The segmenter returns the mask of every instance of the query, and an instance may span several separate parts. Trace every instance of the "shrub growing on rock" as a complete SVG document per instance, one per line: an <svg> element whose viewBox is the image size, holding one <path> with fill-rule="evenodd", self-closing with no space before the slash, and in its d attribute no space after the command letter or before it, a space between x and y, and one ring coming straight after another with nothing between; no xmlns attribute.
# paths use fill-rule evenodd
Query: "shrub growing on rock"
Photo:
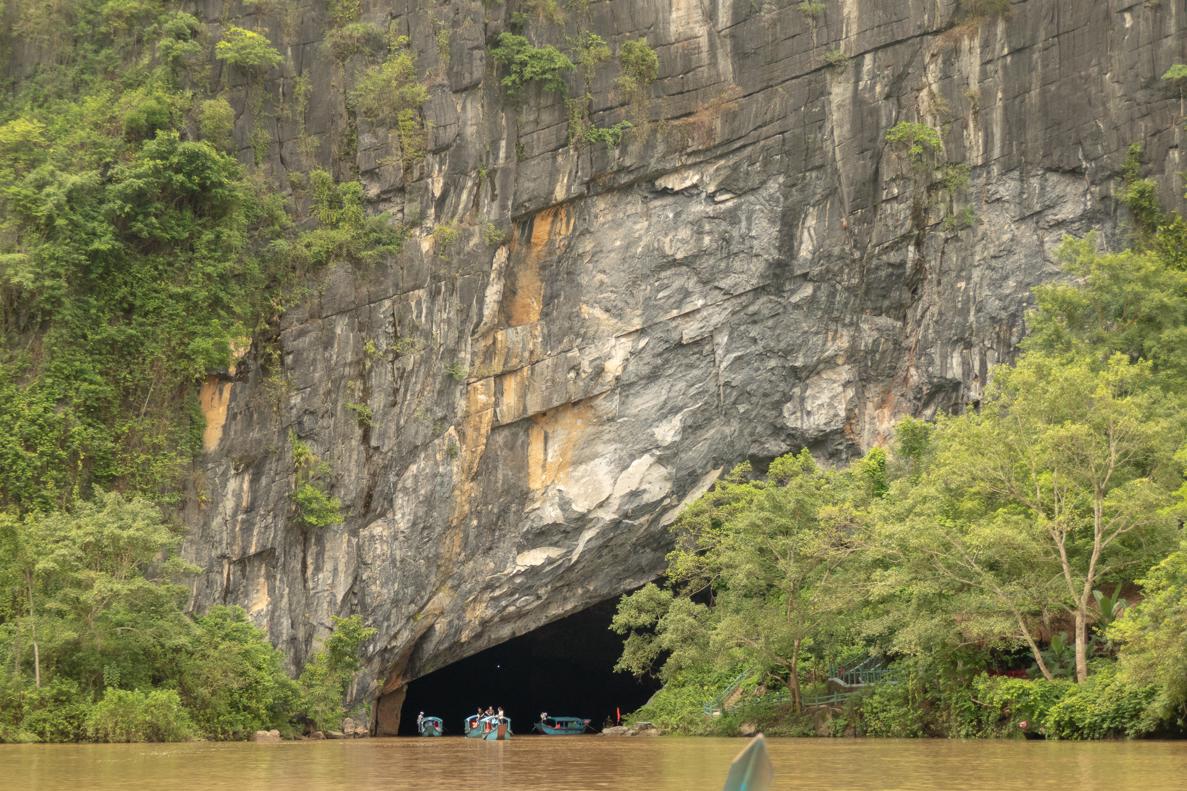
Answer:
<svg viewBox="0 0 1187 791"><path fill-rule="evenodd" d="M510 33L501 33L497 45L491 52L492 56L507 72L500 82L511 96L517 95L530 83L535 83L545 90L557 93L565 93L565 75L576 67L571 59L554 46L537 47L532 45L526 37Z"/></svg>
<svg viewBox="0 0 1187 791"><path fill-rule="evenodd" d="M280 64L284 59L283 55L272 46L266 37L259 33L242 28L231 26L215 47L215 56L228 64L249 71L262 71Z"/></svg>

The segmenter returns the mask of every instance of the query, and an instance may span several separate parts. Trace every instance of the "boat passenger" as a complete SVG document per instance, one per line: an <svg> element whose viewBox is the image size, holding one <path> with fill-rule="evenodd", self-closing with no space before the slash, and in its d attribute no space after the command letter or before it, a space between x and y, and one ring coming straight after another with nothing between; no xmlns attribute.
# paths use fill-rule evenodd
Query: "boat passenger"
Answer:
<svg viewBox="0 0 1187 791"><path fill-rule="evenodd" d="M424 711L419 711L417 718L417 729L419 733L422 730L424 721Z"/></svg>
<svg viewBox="0 0 1187 791"><path fill-rule="evenodd" d="M500 720L504 718L504 711L502 707L499 707L497 711L497 715Z"/></svg>

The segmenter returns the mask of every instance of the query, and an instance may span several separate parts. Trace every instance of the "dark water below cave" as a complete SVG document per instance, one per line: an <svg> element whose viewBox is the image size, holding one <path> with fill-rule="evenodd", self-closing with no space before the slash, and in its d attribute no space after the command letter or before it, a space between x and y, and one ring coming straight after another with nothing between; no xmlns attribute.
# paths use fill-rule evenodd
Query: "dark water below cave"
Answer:
<svg viewBox="0 0 1187 791"><path fill-rule="evenodd" d="M721 788L730 759L745 745L741 739L558 737L521 737L502 744L458 738L403 738L278 744L196 743L165 745L0 745L0 788L24 791L95 791L177 789L188 791L377 791L445 791L511 789L526 791L715 791ZM1169 791L1187 788L1187 743L1163 742L1074 743L1001 741L770 739L777 789L827 789L831 791Z"/></svg>

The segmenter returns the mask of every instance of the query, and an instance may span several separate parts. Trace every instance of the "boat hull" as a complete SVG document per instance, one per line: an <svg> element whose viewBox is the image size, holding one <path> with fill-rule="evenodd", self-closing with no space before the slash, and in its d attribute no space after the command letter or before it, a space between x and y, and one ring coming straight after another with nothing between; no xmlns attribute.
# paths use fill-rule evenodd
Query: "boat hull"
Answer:
<svg viewBox="0 0 1187 791"><path fill-rule="evenodd" d="M483 735L483 739L490 741L497 741L508 740L511 735L510 726L506 723L500 723L493 727L491 731Z"/></svg>
<svg viewBox="0 0 1187 791"><path fill-rule="evenodd" d="M589 721L581 718L571 717L550 717L548 721L540 720L533 725L534 730L544 735L563 736L581 735L589 728Z"/></svg>
<svg viewBox="0 0 1187 791"><path fill-rule="evenodd" d="M586 730L584 726L577 728L578 727L557 728L538 723L534 726L539 733L546 735L560 736L569 735L582 735Z"/></svg>
<svg viewBox="0 0 1187 791"><path fill-rule="evenodd" d="M471 718L465 721L465 737L486 740L507 740L512 736L510 718L486 717L474 724Z"/></svg>

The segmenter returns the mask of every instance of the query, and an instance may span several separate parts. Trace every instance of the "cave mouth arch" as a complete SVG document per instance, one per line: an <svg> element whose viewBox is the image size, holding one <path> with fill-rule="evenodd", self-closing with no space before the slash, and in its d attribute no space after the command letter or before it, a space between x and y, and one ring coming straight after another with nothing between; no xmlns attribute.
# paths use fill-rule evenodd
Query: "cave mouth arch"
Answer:
<svg viewBox="0 0 1187 791"><path fill-rule="evenodd" d="M644 704L659 687L657 679L639 679L612 670L621 652L624 639L608 630L618 599L600 603L434 671L407 684L400 716L399 735L416 735L417 712L443 718L446 735L461 736L463 720L480 706L503 707L513 726L514 734L527 734L541 712L587 718L597 730L620 710L623 716Z"/></svg>

